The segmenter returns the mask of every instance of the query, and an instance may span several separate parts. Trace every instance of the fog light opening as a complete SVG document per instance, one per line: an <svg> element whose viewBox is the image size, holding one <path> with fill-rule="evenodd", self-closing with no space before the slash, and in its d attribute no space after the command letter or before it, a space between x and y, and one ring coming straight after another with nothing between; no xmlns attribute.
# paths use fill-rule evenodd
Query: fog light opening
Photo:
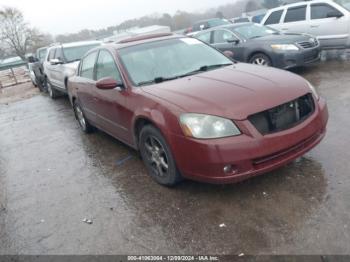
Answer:
<svg viewBox="0 0 350 262"><path fill-rule="evenodd" d="M223 172L226 174L234 174L236 171L234 166L232 165L226 165L225 167L224 165Z"/></svg>

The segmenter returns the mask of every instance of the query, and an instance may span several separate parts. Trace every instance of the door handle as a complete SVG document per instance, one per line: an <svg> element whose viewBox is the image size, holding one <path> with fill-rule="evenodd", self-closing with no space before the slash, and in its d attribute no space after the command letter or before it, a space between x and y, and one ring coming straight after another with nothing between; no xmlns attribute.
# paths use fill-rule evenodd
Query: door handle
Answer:
<svg viewBox="0 0 350 262"><path fill-rule="evenodd" d="M320 26L318 25L311 25L311 28L318 28Z"/></svg>
<svg viewBox="0 0 350 262"><path fill-rule="evenodd" d="M100 100L96 97L93 97L93 100L96 102Z"/></svg>
<svg viewBox="0 0 350 262"><path fill-rule="evenodd" d="M280 30L289 30L289 28L283 28Z"/></svg>

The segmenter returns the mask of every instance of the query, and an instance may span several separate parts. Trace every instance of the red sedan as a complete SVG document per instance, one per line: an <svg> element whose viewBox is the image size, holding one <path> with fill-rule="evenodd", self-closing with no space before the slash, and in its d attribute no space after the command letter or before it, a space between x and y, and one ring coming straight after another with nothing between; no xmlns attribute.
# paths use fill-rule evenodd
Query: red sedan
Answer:
<svg viewBox="0 0 350 262"><path fill-rule="evenodd" d="M303 155L317 145L325 137L328 114L325 100L318 96L313 86L304 79L292 73L277 69L239 63L233 61L215 49L196 39L168 34L134 38L117 43L99 47L86 54L81 61L77 75L68 81L69 96L77 119L83 131L90 132L96 127L139 151L150 175L160 184L170 186L185 178L214 183L234 183L276 169Z"/></svg>

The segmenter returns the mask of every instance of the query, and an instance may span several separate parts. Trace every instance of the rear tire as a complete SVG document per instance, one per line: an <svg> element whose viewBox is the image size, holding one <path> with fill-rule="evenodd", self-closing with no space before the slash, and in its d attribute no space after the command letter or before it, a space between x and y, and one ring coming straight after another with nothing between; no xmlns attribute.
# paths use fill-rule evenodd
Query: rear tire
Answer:
<svg viewBox="0 0 350 262"><path fill-rule="evenodd" d="M182 177L176 166L176 164L172 154L170 148L164 138L160 131L151 125L146 125L148 126L143 127L140 133L139 141L139 145L141 156L150 176L158 183L164 186L170 187L175 185L179 183L182 179Z"/></svg>
<svg viewBox="0 0 350 262"><path fill-rule="evenodd" d="M266 55L262 53L259 53L254 55L250 58L249 63L262 66L268 66L266 67L272 66L272 62L270 58Z"/></svg>
<svg viewBox="0 0 350 262"><path fill-rule="evenodd" d="M73 106L73 108L76 120L78 121L80 128L81 126L82 131L88 134L93 132L94 131L94 127L89 123L85 116L81 107L77 101L74 101Z"/></svg>

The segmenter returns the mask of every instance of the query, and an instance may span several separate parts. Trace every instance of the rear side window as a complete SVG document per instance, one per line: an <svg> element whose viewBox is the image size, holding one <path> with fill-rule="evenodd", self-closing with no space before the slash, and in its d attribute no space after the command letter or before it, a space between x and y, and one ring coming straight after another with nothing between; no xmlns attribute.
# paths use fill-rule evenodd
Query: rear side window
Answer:
<svg viewBox="0 0 350 262"><path fill-rule="evenodd" d="M315 4L311 5L311 19L323 19L328 18L328 14L331 13L340 13L338 14L342 15L342 13L336 9L331 6L327 4Z"/></svg>
<svg viewBox="0 0 350 262"><path fill-rule="evenodd" d="M272 12L268 18L265 22L265 25L279 24L281 17L283 13L283 10L280 10Z"/></svg>
<svg viewBox="0 0 350 262"><path fill-rule="evenodd" d="M82 61L80 73L80 76L85 78L93 80L94 78L94 69L97 53L98 52L93 52L85 57Z"/></svg>
<svg viewBox="0 0 350 262"><path fill-rule="evenodd" d="M195 37L200 40L204 42L209 44L211 39L211 32L207 32L205 33L196 35Z"/></svg>
<svg viewBox="0 0 350 262"><path fill-rule="evenodd" d="M112 56L109 52L105 50L101 50L99 54L99 55L96 66L96 79L99 80L106 77L110 77L116 80L121 81L121 76L118 69Z"/></svg>
<svg viewBox="0 0 350 262"><path fill-rule="evenodd" d="M293 22L302 21L306 20L306 5L304 6L289 8L287 11L284 22L286 23Z"/></svg>

